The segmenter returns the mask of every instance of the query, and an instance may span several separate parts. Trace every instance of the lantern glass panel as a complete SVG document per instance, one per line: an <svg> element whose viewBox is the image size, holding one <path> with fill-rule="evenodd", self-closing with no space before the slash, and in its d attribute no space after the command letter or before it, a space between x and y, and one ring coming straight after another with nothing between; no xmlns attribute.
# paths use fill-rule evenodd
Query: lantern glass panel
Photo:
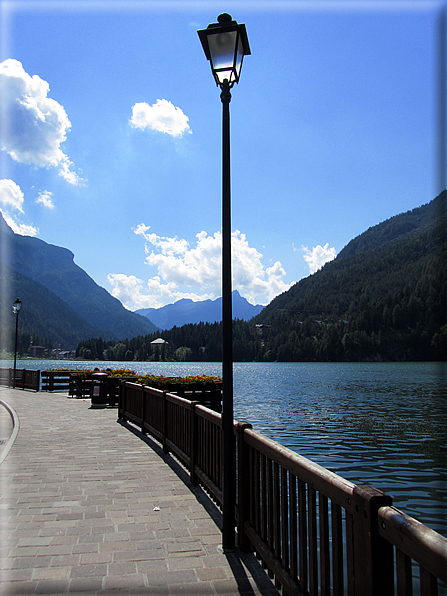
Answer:
<svg viewBox="0 0 447 596"><path fill-rule="evenodd" d="M208 40L212 64L212 68L221 84L226 79L230 82L235 81L234 70L235 47L237 42L238 32L236 31L230 31L207 36Z"/></svg>
<svg viewBox="0 0 447 596"><path fill-rule="evenodd" d="M240 35L238 37L236 60L235 68L236 66L236 74L237 80L239 79L244 53L242 39Z"/></svg>

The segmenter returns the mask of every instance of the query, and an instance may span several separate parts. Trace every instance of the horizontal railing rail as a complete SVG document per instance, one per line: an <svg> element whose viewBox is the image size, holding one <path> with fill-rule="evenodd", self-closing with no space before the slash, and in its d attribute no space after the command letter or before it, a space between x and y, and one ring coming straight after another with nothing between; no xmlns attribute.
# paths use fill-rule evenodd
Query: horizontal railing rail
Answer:
<svg viewBox="0 0 447 596"><path fill-rule="evenodd" d="M378 512L378 533L395 547L397 595L403 595L417 593L424 595L437 594L437 578L447 585L447 540L439 534L396 508L390 506L380 508ZM413 561L419 566L419 573L413 573Z"/></svg>
<svg viewBox="0 0 447 596"><path fill-rule="evenodd" d="M18 389L39 391L40 385L40 370L16 369L15 372L15 384L14 381L14 368L0 368L0 385L14 387Z"/></svg>
<svg viewBox="0 0 447 596"><path fill-rule="evenodd" d="M390 496L372 487L356 485L254 431L249 423L236 422L234 426L237 458L237 504L234 512L240 549L255 552L279 588L287 595L309 594L362 596L413 595L413 575L420 579L420 594L437 594L438 582L447 582L447 539L394 508ZM189 471L192 483L201 484L218 504L222 504L222 444L221 415L197 403L163 391L126 382L121 384L118 417L138 425L144 433L149 433L162 444L165 452L172 452Z"/></svg>

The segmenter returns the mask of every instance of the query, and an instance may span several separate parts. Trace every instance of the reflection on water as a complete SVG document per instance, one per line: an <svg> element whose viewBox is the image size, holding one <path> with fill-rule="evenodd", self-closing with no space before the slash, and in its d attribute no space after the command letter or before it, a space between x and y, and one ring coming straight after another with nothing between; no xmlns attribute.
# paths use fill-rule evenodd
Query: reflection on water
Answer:
<svg viewBox="0 0 447 596"><path fill-rule="evenodd" d="M447 416L445 372L443 364L425 363L234 363L234 399L235 419L248 421L258 431L357 484L370 484L390 494L396 507L413 516L430 527L447 536L447 447L446 440ZM64 367L132 368L138 372L178 376L200 374L221 375L221 363L207 363L63 362ZM58 366L53 362L28 361L20 363L20 367L42 369ZM0 366L10 366L9 362L0 362Z"/></svg>

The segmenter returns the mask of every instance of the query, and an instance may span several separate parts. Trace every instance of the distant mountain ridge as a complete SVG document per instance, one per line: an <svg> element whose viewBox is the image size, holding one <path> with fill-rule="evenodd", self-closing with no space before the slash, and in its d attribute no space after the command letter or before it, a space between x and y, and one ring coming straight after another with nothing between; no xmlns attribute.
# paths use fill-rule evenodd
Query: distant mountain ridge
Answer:
<svg viewBox="0 0 447 596"><path fill-rule="evenodd" d="M27 323L33 304L32 284L24 282L25 277L43 286L72 309L66 312L66 318L60 328L58 336L61 342L74 348L72 337L79 336L79 332L83 327L89 338L92 332L101 333L103 338L115 340L153 332L157 327L146 318L127 310L120 302L101 287L82 269L74 263L74 255L70 250L52 245L36 238L15 234L0 216L0 240L2 248L0 259L3 271L9 271L9 284L14 295L22 288L23 311L20 316L23 324ZM34 311L34 319L39 318L38 325L51 328L52 313L50 308ZM85 322L81 325L80 320L70 315L73 311ZM28 322L32 325L37 322L29 317ZM35 291L39 295L43 294L35 285ZM55 299L47 297L50 303L56 303ZM24 291L28 293L28 298L25 303ZM2 280L2 286L7 287L6 280ZM19 274L12 276L11 271Z"/></svg>
<svg viewBox="0 0 447 596"><path fill-rule="evenodd" d="M189 299L182 299L172 304L167 305L158 309L152 308L140 309L135 312L148 318L161 329L170 329L175 326L180 327L186 324L191 324L203 322L208 323L212 323L221 321L222 315L222 298L214 300L207 300L195 302ZM260 313L264 307L261 305L253 305L240 295L238 291L234 290L232 294L233 306L233 318L247 321Z"/></svg>

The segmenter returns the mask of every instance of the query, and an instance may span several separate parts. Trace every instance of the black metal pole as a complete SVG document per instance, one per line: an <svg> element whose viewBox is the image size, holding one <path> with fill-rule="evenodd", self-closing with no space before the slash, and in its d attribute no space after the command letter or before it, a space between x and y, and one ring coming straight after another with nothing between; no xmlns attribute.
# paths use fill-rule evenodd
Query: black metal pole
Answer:
<svg viewBox="0 0 447 596"><path fill-rule="evenodd" d="M235 548L235 494L236 490L235 473L235 454L233 420L233 348L232 325L232 281L231 258L231 203L230 180L230 118L229 105L231 100L230 85L227 80L223 82L221 97L223 108L222 159L222 337L223 341L222 364L223 391L222 410L222 485L223 489L222 496L223 501L222 508L223 517L222 522L222 545L224 549L230 550Z"/></svg>
<svg viewBox="0 0 447 596"><path fill-rule="evenodd" d="M16 318L15 339L14 360L13 381L13 389L15 389L16 381L16 361L17 353L18 333L18 320L19 312L20 311L16 310Z"/></svg>
<svg viewBox="0 0 447 596"><path fill-rule="evenodd" d="M437 78L438 92L437 143L438 172L437 173L437 195L447 188L447 170L446 166L447 156L447 102L446 59L446 49L447 9L444 5L439 13L438 20L438 69Z"/></svg>

